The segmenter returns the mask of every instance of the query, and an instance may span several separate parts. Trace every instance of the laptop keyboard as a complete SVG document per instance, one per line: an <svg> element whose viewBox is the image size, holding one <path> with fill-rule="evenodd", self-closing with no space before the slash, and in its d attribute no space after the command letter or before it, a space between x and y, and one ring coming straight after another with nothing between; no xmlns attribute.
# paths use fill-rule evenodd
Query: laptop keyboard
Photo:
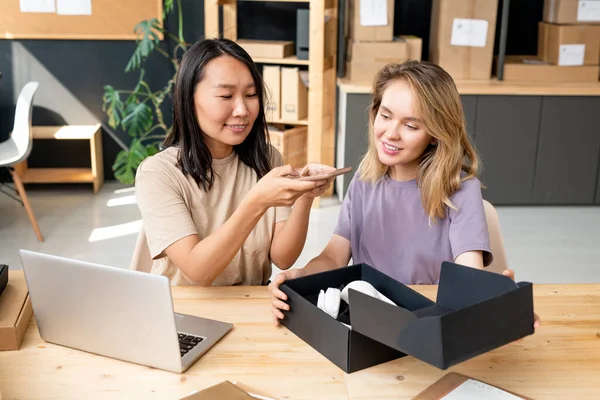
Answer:
<svg viewBox="0 0 600 400"><path fill-rule="evenodd" d="M178 335L181 357L182 357L190 351L197 345L202 342L203 338L197 336L189 335L182 333L178 333Z"/></svg>

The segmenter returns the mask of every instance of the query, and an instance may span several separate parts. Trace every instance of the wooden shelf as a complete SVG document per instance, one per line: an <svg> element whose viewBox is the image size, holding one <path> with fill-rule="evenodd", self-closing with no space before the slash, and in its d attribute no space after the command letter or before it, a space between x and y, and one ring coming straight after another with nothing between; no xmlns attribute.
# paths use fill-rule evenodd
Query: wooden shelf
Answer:
<svg viewBox="0 0 600 400"><path fill-rule="evenodd" d="M291 57L282 58L276 59L278 58L253 58L255 63L270 64L275 64L298 65L309 65L310 60L300 60L295 56L289 56ZM256 1L252 0L250 1Z"/></svg>
<svg viewBox="0 0 600 400"><path fill-rule="evenodd" d="M297 125L308 125L308 120L305 119L301 120L286 120L279 119L275 120L267 121L267 123L272 124L278 124Z"/></svg>
<svg viewBox="0 0 600 400"><path fill-rule="evenodd" d="M333 166L335 165L335 158L336 70L337 44L335 40L338 28L338 0L218 0L204 2L204 34L205 38L218 37L224 37L234 41L238 41L238 16L237 1L272 1L309 3L309 60L298 60L297 55L279 59L255 57L253 62L261 64L308 66L308 118L301 120L290 120L278 119L269 121L269 123L297 126L307 126L307 135L306 154L307 160ZM318 207L320 203L320 198L316 198L313 203L313 207ZM333 186L324 194L329 197L333 190Z"/></svg>
<svg viewBox="0 0 600 400"><path fill-rule="evenodd" d="M21 178L24 183L93 183L95 178L93 174L91 168L36 168L34 169L27 169L25 173Z"/></svg>
<svg viewBox="0 0 600 400"><path fill-rule="evenodd" d="M456 81L457 89L461 95L535 95L542 96L546 95L553 96L600 96L600 82L580 83L560 83L546 84L526 82L499 81L495 79L488 80L468 81ZM371 93L371 85L354 83L345 79L339 79L338 82L339 89L347 93Z"/></svg>
<svg viewBox="0 0 600 400"><path fill-rule="evenodd" d="M307 3L311 1L307 0L239 0L237 1L252 2L284 2L303 3Z"/></svg>

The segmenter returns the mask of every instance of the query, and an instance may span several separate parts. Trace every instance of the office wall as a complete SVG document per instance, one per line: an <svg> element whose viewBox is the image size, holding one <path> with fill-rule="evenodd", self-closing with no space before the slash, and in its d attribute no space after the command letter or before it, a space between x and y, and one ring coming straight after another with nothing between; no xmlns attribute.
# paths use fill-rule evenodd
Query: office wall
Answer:
<svg viewBox="0 0 600 400"><path fill-rule="evenodd" d="M34 112L34 124L86 124L101 121L104 127L103 139L104 143L105 175L107 179L113 179L111 165L121 146L127 144L129 139L124 132L112 132L102 111L103 85L110 84L119 89L133 87L137 77L137 73L125 73L124 69L135 46L131 41L108 41L0 40L0 70L3 74L0 84L0 142L6 138L12 126L15 100L22 85L29 79L37 79L41 83ZM239 37L247 38L291 40L295 38L295 9L308 7L306 3L249 2L239 2L238 27ZM521 0L511 2L511 13L507 49L508 54L535 54L537 41L537 23L542 17L543 0ZM62 141L58 143L45 142L35 147L29 161L34 166L85 166L89 164L88 149L85 143ZM427 55L431 0L395 0L395 34L413 34L424 38L424 60ZM184 35L187 41L192 42L202 36L204 24L203 0L181 0L184 11ZM147 66L147 80L152 87L160 87L169 77L172 71L167 60L159 56L153 56ZM171 104L168 99L164 105L166 121L171 122ZM172 14L168 22L172 27L176 27L176 17ZM169 42L165 41L162 45L164 49L169 49ZM276 13L277 18L272 18L270 13Z"/></svg>

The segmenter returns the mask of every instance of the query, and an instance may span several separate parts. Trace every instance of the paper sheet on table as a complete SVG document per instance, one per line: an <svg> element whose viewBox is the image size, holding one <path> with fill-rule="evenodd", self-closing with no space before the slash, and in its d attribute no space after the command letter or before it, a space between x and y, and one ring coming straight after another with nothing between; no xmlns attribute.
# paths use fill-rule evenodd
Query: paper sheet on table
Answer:
<svg viewBox="0 0 600 400"><path fill-rule="evenodd" d="M20 12L30 12L49 13L53 13L56 11L55 6L55 0L20 0Z"/></svg>
<svg viewBox="0 0 600 400"><path fill-rule="evenodd" d="M469 400L474 399L497 400L523 400L522 398L511 394L495 387L486 384L482 382L471 379L468 379L449 393L439 400Z"/></svg>
<svg viewBox="0 0 600 400"><path fill-rule="evenodd" d="M360 26L386 26L388 22L387 19L387 0L353 0L360 2L359 12L360 16Z"/></svg>
<svg viewBox="0 0 600 400"><path fill-rule="evenodd" d="M57 13L60 15L92 15L92 0L57 0Z"/></svg>

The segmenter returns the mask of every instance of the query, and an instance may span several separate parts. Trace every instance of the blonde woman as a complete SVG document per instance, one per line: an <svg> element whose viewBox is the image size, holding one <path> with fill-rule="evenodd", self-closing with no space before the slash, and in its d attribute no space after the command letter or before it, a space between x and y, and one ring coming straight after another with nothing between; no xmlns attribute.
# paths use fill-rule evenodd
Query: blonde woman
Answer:
<svg viewBox="0 0 600 400"><path fill-rule="evenodd" d="M374 82L372 103L369 110L369 147L352 181L342 204L337 226L332 237L322 253L301 269L288 270L278 275L269 286L272 296L274 324L284 317L282 310L289 310L286 295L278 288L285 280L346 266L352 258L354 264L365 263L376 268L404 284L438 284L442 261L453 261L459 264L481 269L490 264L492 259L480 183L477 178L478 158L466 132L461 99L451 76L439 66L426 62L408 61L402 64L391 64L380 70ZM504 273L514 279L512 269Z"/></svg>

